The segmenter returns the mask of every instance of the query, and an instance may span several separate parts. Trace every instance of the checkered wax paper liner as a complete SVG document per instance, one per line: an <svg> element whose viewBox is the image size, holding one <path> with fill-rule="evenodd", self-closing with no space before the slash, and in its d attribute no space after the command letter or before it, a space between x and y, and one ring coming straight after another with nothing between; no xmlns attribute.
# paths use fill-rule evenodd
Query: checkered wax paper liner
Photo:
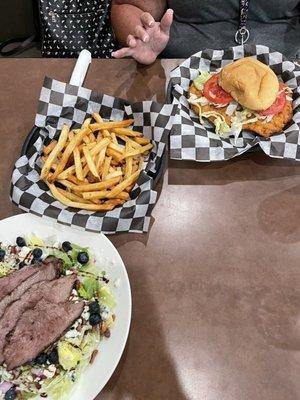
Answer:
<svg viewBox="0 0 300 400"><path fill-rule="evenodd" d="M27 152L17 160L12 177L11 197L13 202L22 209L40 216L46 216L54 218L61 223L69 225L76 225L90 231L102 232L108 234L125 231L132 232L147 232L149 225L151 213L156 201L157 193L153 190L154 183L162 171L162 160L171 127L172 105L162 105L151 101L147 101L131 104L124 100L95 92L81 86L76 86L54 80L46 77L41 91L35 123L39 130L39 135ZM76 209L65 206L55 199L44 182L40 180L41 163L40 156L44 144L54 137L65 123L74 128L80 127L84 120L94 112L98 112L106 120L121 120L127 118L134 118L134 130L142 132L144 136L151 139L154 146L149 156L147 163L131 193L131 199L122 205L109 212L94 212Z"/></svg>
<svg viewBox="0 0 300 400"><path fill-rule="evenodd" d="M170 139L170 158L175 159L194 160L203 162L227 160L245 152L254 146L258 144L266 154L272 157L300 160L300 67L294 63L285 59L281 53L272 51L267 47L260 45L245 45L232 47L226 50L207 50L201 51L192 56L171 72L170 76L172 88L173 104L176 108ZM268 138L264 138L245 130L242 131L241 137L238 141L238 148L234 143L233 139L223 139L218 135L214 133L213 128L206 128L200 123L198 118L191 108L187 101L188 89L193 79L198 75L199 71L217 71L233 61L248 56L252 56L270 67L293 91L293 117L282 132Z"/></svg>

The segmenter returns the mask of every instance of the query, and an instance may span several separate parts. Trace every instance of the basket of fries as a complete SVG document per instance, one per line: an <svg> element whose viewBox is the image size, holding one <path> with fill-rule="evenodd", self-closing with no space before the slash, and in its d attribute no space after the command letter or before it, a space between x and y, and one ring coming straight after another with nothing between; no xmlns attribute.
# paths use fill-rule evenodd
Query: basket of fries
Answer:
<svg viewBox="0 0 300 400"><path fill-rule="evenodd" d="M125 100L98 93L83 87L57 81L49 78L45 78L40 97L34 128L29 135L23 147L21 156L16 162L12 177L11 200L22 209L40 216L55 218L60 223L79 226L85 229L108 234L125 231L132 232L147 232L149 225L151 213L156 201L157 194L154 188L163 171L165 150L172 123L172 106L148 101L131 104Z"/></svg>

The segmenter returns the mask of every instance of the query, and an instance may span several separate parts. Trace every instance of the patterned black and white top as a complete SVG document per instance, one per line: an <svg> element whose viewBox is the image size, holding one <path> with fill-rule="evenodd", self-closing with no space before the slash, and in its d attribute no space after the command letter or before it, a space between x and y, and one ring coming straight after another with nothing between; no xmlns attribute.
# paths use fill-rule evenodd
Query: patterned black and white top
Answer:
<svg viewBox="0 0 300 400"><path fill-rule="evenodd" d="M90 51L95 58L110 58L112 53L116 48L116 44L110 22L110 12L111 0L39 0L42 34L42 55L45 57L77 57L82 48Z"/></svg>

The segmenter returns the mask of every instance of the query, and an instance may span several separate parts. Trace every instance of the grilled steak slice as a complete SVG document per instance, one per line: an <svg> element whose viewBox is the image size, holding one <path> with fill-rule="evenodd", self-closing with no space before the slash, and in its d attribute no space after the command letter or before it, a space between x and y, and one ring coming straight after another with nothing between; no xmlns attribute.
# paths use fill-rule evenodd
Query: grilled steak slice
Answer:
<svg viewBox="0 0 300 400"><path fill-rule="evenodd" d="M41 299L34 308L24 312L22 316L18 321L13 331L7 337L7 341L4 348L4 359L9 371L32 360L41 352L54 342L59 339L62 335L73 323L81 314L84 306L84 302L74 303L70 301L55 304L44 299Z"/></svg>
<svg viewBox="0 0 300 400"><path fill-rule="evenodd" d="M24 281L37 272L37 268L33 266L29 266L17 271L13 272L8 275L5 277L0 278L0 301L7 295L10 293Z"/></svg>
<svg viewBox="0 0 300 400"><path fill-rule="evenodd" d="M8 305L0 321L0 364L4 363L3 350L5 343L6 335L14 328L18 320L25 311L35 306L39 300L43 298L49 302L58 303L67 301L70 295L76 279L76 275L71 275L50 281L43 281L34 285L25 292L21 298Z"/></svg>
<svg viewBox="0 0 300 400"><path fill-rule="evenodd" d="M18 286L8 295L3 298L0 302L0 316L1 318L6 308L11 302L15 301L21 297L26 290L36 283L43 281L49 281L54 279L59 276L61 268L61 260L57 259L55 261L47 262L43 262L36 264L35 268L37 269L37 272L32 275L25 280Z"/></svg>

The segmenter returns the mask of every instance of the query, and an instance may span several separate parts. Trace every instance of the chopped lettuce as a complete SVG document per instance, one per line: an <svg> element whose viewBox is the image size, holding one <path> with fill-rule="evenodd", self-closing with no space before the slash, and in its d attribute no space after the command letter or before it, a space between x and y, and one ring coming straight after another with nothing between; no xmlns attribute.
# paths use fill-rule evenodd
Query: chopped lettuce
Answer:
<svg viewBox="0 0 300 400"><path fill-rule="evenodd" d="M11 272L12 268L12 266L8 263L4 262L0 262L0 278L5 276Z"/></svg>
<svg viewBox="0 0 300 400"><path fill-rule="evenodd" d="M89 300L93 298L98 291L99 289L99 284L98 280L94 277L89 277L82 280L78 293L82 298Z"/></svg>
<svg viewBox="0 0 300 400"><path fill-rule="evenodd" d="M27 241L27 245L30 246L36 246L41 247L45 246L45 244L42 239L37 236L33 234L29 237L28 237Z"/></svg>
<svg viewBox="0 0 300 400"><path fill-rule="evenodd" d="M72 268L73 264L73 263L69 256L65 252L58 249L51 249L50 254L51 255L56 256L54 257L60 258L63 262L63 266L65 270L68 269Z"/></svg>
<svg viewBox="0 0 300 400"><path fill-rule="evenodd" d="M116 304L115 301L114 297L111 292L108 286L104 285L102 286L101 286L98 292L100 303L105 305L112 309L114 308Z"/></svg>
<svg viewBox="0 0 300 400"><path fill-rule="evenodd" d="M62 367L66 370L69 370L75 368L80 361L82 356L81 350L75 347L71 344L65 341L60 341L58 344L58 350L59 362Z"/></svg>
<svg viewBox="0 0 300 400"><path fill-rule="evenodd" d="M100 337L99 332L92 332L87 335L86 335L84 340L80 346L82 351L82 357L78 367L78 373L80 374L81 371L85 369L88 364L89 364L91 356L93 352L98 346L100 341Z"/></svg>
<svg viewBox="0 0 300 400"><path fill-rule="evenodd" d="M202 90L203 88L204 83L209 79L210 79L212 75L209 72L205 71L199 71L199 75L193 80L194 85L198 90Z"/></svg>

